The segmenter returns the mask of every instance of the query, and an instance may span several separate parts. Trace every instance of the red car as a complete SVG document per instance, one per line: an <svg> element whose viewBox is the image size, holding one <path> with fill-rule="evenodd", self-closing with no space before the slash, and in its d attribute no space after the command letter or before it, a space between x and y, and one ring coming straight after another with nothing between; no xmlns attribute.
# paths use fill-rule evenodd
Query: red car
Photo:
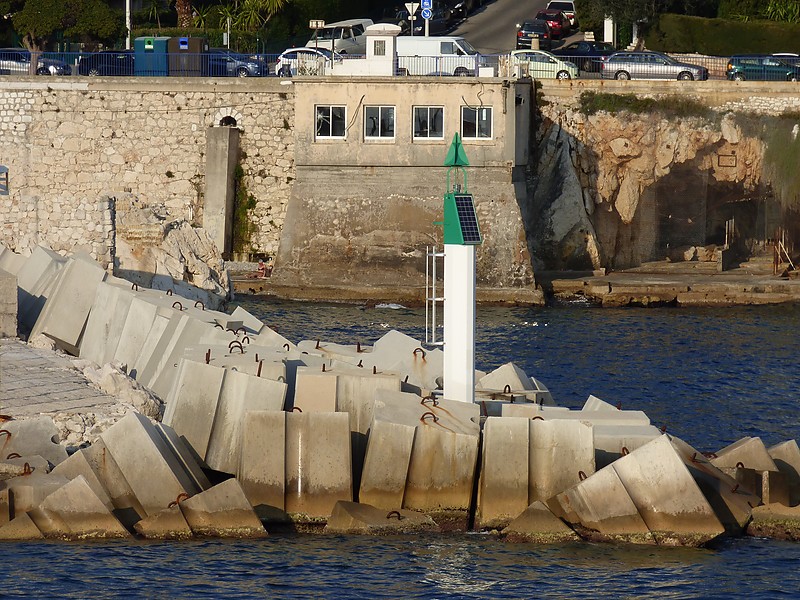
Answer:
<svg viewBox="0 0 800 600"><path fill-rule="evenodd" d="M543 20L547 22L550 28L552 37L559 39L567 35L571 30L569 18L566 16L564 12L556 10L542 10L537 13L535 18L539 20Z"/></svg>

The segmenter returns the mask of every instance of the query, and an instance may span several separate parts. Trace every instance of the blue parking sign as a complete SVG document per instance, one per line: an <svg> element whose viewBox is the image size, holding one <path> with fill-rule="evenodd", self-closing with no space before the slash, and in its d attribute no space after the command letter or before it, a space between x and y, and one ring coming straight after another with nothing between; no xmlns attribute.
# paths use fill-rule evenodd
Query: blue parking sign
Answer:
<svg viewBox="0 0 800 600"><path fill-rule="evenodd" d="M421 0L421 7L424 11L426 8L427 10L431 10L432 8L432 4L433 0Z"/></svg>

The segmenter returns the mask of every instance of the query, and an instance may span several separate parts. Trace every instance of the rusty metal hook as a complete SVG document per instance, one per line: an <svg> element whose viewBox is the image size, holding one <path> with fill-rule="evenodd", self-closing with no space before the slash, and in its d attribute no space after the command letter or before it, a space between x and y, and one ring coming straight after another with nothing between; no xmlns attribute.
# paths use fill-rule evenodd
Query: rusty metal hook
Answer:
<svg viewBox="0 0 800 600"><path fill-rule="evenodd" d="M358 353L362 353L363 351L361 348L360 342L357 342L356 348L356 352Z"/></svg>
<svg viewBox="0 0 800 600"><path fill-rule="evenodd" d="M173 290L171 289L166 290L166 296L172 296L173 294Z"/></svg>
<svg viewBox="0 0 800 600"><path fill-rule="evenodd" d="M229 344L228 347L230 352L232 352L233 347L238 347L242 352L243 354L243 347L240 341L236 340L232 340Z"/></svg>
<svg viewBox="0 0 800 600"><path fill-rule="evenodd" d="M360 368L363 368L363 360L359 360L358 364L356 366Z"/></svg>
<svg viewBox="0 0 800 600"><path fill-rule="evenodd" d="M211 349L209 348L206 353L205 356L205 363L208 364L210 363L211 355Z"/></svg>
<svg viewBox="0 0 800 600"><path fill-rule="evenodd" d="M7 435L9 439L13 436L12 435L10 431L6 429L0 429L0 435L5 434Z"/></svg>
<svg viewBox="0 0 800 600"><path fill-rule="evenodd" d="M439 404L438 400L434 397L434 396L430 395L422 398L420 402L421 405L425 405L427 402L431 402L434 407L438 406Z"/></svg>
<svg viewBox="0 0 800 600"><path fill-rule="evenodd" d="M322 367L322 371L323 373L326 372L326 366L323 362Z"/></svg>
<svg viewBox="0 0 800 600"><path fill-rule="evenodd" d="M321 341L317 340L315 345L315 349L320 349L320 342Z"/></svg>
<svg viewBox="0 0 800 600"><path fill-rule="evenodd" d="M285 343L283 346L284 349L288 352L290 349L290 347L288 343Z"/></svg>
<svg viewBox="0 0 800 600"><path fill-rule="evenodd" d="M245 333L246 335L247 331L243 326L241 326L235 330L235 332L237 335L240 331Z"/></svg>
<svg viewBox="0 0 800 600"><path fill-rule="evenodd" d="M413 351L413 355L415 355L415 356L419 353L423 354L422 355L422 357L423 361L426 357L426 353L424 349L420 347L418 347Z"/></svg>
<svg viewBox="0 0 800 600"><path fill-rule="evenodd" d="M627 456L629 453L628 447L624 446L621 449L621 455L623 456Z"/></svg>
<svg viewBox="0 0 800 600"><path fill-rule="evenodd" d="M172 308L175 308L177 304L178 309L182 311L184 310L183 306L181 302L176 300L177 301L173 302Z"/></svg>
<svg viewBox="0 0 800 600"><path fill-rule="evenodd" d="M22 476L27 476L31 474L35 471L35 467L33 467L27 462L25 462L23 468Z"/></svg>
<svg viewBox="0 0 800 600"><path fill-rule="evenodd" d="M0 414L0 423L2 423L14 420L13 416Z"/></svg>
<svg viewBox="0 0 800 600"><path fill-rule="evenodd" d="M138 284L134 283L133 283L131 287L132 290L137 291L139 290Z"/></svg>
<svg viewBox="0 0 800 600"><path fill-rule="evenodd" d="M377 372L377 366L375 365L373 365L373 373L374 375L377 374L378 370Z"/></svg>
<svg viewBox="0 0 800 600"><path fill-rule="evenodd" d="M13 452L6 457L6 461L7 460L18 458L21 458L21 455L19 453Z"/></svg>
<svg viewBox="0 0 800 600"><path fill-rule="evenodd" d="M242 339L241 341L244 343L245 341L248 345L250 344L250 340L249 336L245 335Z"/></svg>
<svg viewBox="0 0 800 600"><path fill-rule="evenodd" d="M388 512L386 516L386 519L390 519L394 517L395 517L400 521L406 518L402 516L399 511L395 510L392 511Z"/></svg>
<svg viewBox="0 0 800 600"><path fill-rule="evenodd" d="M622 403L621 401L616 404L617 411L618 410L622 410Z"/></svg>
<svg viewBox="0 0 800 600"><path fill-rule="evenodd" d="M737 462L735 466L738 469L744 469L745 467L744 463L740 461L741 462Z"/></svg>
<svg viewBox="0 0 800 600"><path fill-rule="evenodd" d="M581 481L583 481L588 478L585 472L581 470L581 471L578 472L579 480Z"/></svg>
<svg viewBox="0 0 800 600"><path fill-rule="evenodd" d="M297 406L293 406L291 412L297 412L301 413L303 412L301 408Z"/></svg>
<svg viewBox="0 0 800 600"><path fill-rule="evenodd" d="M427 417L429 416L433 417L434 423L437 423L439 419L433 412L429 411L423 413L420 418L420 421L424 423Z"/></svg>
<svg viewBox="0 0 800 600"><path fill-rule="evenodd" d="M169 503L168 508L171 508L178 505L182 500L185 500L189 498L188 494L183 492L179 494L175 500Z"/></svg>
<svg viewBox="0 0 800 600"><path fill-rule="evenodd" d="M224 327L219 323L215 323L214 327L217 328L223 329L224 331Z"/></svg>
<svg viewBox="0 0 800 600"><path fill-rule="evenodd" d="M667 429L667 427L668 426L664 425L660 428L661 434L666 433Z"/></svg>
<svg viewBox="0 0 800 600"><path fill-rule="evenodd" d="M505 394L510 394L511 392L511 386L508 384L507 383L504 387L503 392Z"/></svg>
<svg viewBox="0 0 800 600"><path fill-rule="evenodd" d="M257 377L261 377L261 374L263 365L263 361L260 361L258 362Z"/></svg>
<svg viewBox="0 0 800 600"><path fill-rule="evenodd" d="M544 419L541 415L537 415L531 418L533 419L530 420L540 420L544 421Z"/></svg>
<svg viewBox="0 0 800 600"><path fill-rule="evenodd" d="M199 303L201 309L204 310L205 310L205 308L204 304L201 300L197 300L194 305L194 306L196 309Z"/></svg>

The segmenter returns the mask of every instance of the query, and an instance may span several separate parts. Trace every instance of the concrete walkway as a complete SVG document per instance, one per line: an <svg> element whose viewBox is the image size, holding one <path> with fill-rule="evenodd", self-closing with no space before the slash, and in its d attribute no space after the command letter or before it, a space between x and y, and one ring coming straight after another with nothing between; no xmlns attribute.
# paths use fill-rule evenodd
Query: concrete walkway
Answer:
<svg viewBox="0 0 800 600"><path fill-rule="evenodd" d="M91 387L80 372L72 368L70 360L47 350L35 349L16 339L0 339L0 414L18 417L66 411L75 412L117 404L115 399Z"/></svg>

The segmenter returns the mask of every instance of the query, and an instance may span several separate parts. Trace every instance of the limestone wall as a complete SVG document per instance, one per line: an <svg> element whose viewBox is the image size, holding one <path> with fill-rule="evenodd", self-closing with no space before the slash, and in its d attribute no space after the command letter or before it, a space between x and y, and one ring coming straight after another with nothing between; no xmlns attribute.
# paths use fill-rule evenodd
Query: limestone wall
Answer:
<svg viewBox="0 0 800 600"><path fill-rule="evenodd" d="M0 163L9 166L11 195L3 199L4 210L0 211L0 240L19 252L28 252L40 241L60 251L84 249L103 262L110 261L113 244L114 198L130 191L147 205L163 205L168 219L197 221L204 191L206 130L231 116L241 130L242 161L245 187L258 201L252 215L260 231L253 241L254 251L276 253L293 174L293 134L294 112L291 89L272 79L256 81L97 78L49 80L44 84L39 77L0 81Z"/></svg>

